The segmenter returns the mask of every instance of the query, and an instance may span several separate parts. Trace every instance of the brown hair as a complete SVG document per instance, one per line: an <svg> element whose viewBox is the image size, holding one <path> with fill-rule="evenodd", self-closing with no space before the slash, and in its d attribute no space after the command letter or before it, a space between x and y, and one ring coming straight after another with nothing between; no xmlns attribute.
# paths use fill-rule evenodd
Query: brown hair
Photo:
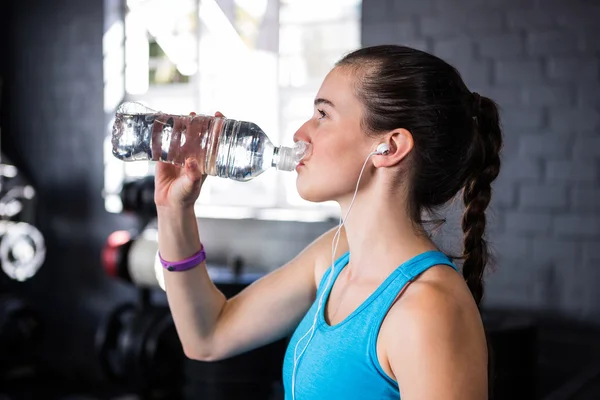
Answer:
<svg viewBox="0 0 600 400"><path fill-rule="evenodd" d="M422 211L433 212L435 208L447 203L462 189L466 209L462 219L462 228L464 233L463 272L466 283L478 305L483 297L483 273L489 258L487 242L485 238L486 218L485 211L491 200L491 184L500 172L500 150L503 144L497 105L490 99L471 92L466 86L457 70L446 62L435 56L422 51L402 46L383 45L360 49L347 55L336 64L341 67L350 67L358 73L356 91L366 110L363 124L366 131L372 134L403 128L411 132L415 144L411 154L411 174L409 185L408 212L415 223L422 224Z"/></svg>

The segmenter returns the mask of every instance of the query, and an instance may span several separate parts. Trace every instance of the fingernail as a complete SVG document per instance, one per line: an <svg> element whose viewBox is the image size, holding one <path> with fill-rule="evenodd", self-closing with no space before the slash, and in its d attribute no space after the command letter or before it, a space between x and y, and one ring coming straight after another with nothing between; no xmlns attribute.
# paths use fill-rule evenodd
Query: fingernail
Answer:
<svg viewBox="0 0 600 400"><path fill-rule="evenodd" d="M196 160L190 160L189 163L189 167L195 170L196 169L198 168L198 164Z"/></svg>

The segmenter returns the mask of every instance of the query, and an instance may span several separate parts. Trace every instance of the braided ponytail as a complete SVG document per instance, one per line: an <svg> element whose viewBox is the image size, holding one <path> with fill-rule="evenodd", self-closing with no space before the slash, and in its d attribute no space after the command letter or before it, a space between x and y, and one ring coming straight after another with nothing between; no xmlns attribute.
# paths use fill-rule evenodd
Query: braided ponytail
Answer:
<svg viewBox="0 0 600 400"><path fill-rule="evenodd" d="M486 218L485 212L491 200L491 184L499 174L501 161L499 155L502 145L502 138L497 105L490 99L473 92L473 115L474 138L470 153L472 172L463 189L463 198L465 209L462 220L462 229L464 233L463 268L463 276L478 306L483 297L483 273L489 258L488 244L485 238Z"/></svg>

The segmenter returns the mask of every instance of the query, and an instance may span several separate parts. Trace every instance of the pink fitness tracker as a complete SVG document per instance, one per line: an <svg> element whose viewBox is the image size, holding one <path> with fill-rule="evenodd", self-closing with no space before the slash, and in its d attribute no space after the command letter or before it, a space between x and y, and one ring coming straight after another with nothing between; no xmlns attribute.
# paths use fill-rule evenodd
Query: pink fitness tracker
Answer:
<svg viewBox="0 0 600 400"><path fill-rule="evenodd" d="M201 263L206 260L206 253L203 245L201 250L195 254L188 258L180 261L175 262L165 261L159 253L159 258L161 263L163 267L169 271L178 272L185 271L193 268L197 266Z"/></svg>

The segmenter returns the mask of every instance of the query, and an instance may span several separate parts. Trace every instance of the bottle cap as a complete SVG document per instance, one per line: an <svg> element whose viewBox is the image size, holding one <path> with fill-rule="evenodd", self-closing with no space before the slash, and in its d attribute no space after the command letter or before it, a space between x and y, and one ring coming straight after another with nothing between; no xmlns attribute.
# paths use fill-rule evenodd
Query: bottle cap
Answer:
<svg viewBox="0 0 600 400"><path fill-rule="evenodd" d="M296 142L293 148L294 152L294 156L297 164L303 159L310 155L310 154L312 150L312 146L310 143L303 141L299 141L297 142Z"/></svg>
<svg viewBox="0 0 600 400"><path fill-rule="evenodd" d="M300 161L310 154L313 146L309 143L301 141L295 143L294 147L289 147L281 146L279 150L279 159L277 165L277 170L288 171L293 171Z"/></svg>

